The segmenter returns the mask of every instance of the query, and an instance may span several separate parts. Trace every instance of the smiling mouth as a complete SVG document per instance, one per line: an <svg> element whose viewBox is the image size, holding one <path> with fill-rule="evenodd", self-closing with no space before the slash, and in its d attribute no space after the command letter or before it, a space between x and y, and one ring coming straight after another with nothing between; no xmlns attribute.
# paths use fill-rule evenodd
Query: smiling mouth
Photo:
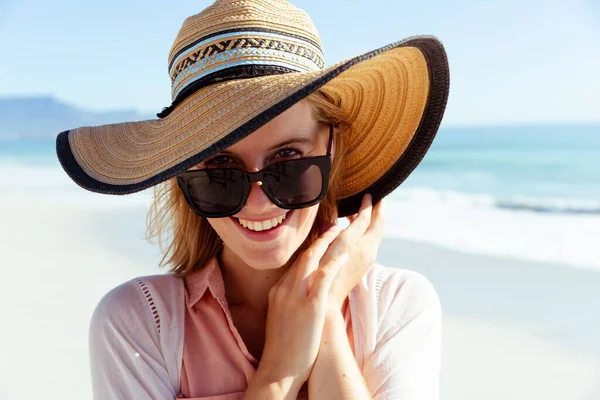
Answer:
<svg viewBox="0 0 600 400"><path fill-rule="evenodd" d="M239 218L236 218L239 224L245 228L254 231L264 231L269 230L274 228L280 224L286 219L287 213L278 217L263 221L250 221Z"/></svg>

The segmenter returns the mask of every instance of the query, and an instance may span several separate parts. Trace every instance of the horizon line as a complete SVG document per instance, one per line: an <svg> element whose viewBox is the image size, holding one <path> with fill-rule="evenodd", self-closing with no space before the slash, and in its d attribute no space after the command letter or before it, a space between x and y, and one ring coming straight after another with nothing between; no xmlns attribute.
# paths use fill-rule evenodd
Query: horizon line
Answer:
<svg viewBox="0 0 600 400"><path fill-rule="evenodd" d="M546 121L513 121L465 122L467 121L460 122L452 121L446 122L442 121L440 128L492 128L515 127L530 127L535 126L539 127L560 126L593 126L600 125L600 119L596 120ZM81 106L75 103L60 98L52 94L18 94L12 95L0 93L0 101L5 100L24 100L47 99L82 112L88 112L101 114L105 113L132 112L136 114L151 116L155 116L161 110L144 110L134 106L127 108L100 108L102 109Z"/></svg>

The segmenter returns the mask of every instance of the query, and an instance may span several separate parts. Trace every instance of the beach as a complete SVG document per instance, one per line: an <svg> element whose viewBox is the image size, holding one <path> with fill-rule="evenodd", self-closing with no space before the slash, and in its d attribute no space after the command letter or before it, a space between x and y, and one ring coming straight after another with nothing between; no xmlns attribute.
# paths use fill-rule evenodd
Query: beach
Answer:
<svg viewBox="0 0 600 400"><path fill-rule="evenodd" d="M600 399L600 323L598 307L600 303L600 273L586 269L578 269L552 264L470 254L446 250L432 245L396 239L384 239L380 248L380 262L386 265L394 265L394 260L401 260L401 267L418 271L430 279L440 296L444 316L442 356L441 399Z"/></svg>
<svg viewBox="0 0 600 400"><path fill-rule="evenodd" d="M159 248L144 241L145 218L150 192L146 191L132 196L100 196L81 190L65 180L57 187L0 185L0 249L4 266L0 289L0 311L4 318L0 339L0 399L91 399L87 339L89 319L97 302L111 288L133 277L167 272L157 267L160 257ZM444 314L441 386L441 399L547 399L592 400L600 398L600 321L598 307L600 303L600 271L592 268L575 268L560 264L477 254L446 249L436 245L388 236L381 243L378 262L392 267L413 269L425 275L434 285L440 297Z"/></svg>

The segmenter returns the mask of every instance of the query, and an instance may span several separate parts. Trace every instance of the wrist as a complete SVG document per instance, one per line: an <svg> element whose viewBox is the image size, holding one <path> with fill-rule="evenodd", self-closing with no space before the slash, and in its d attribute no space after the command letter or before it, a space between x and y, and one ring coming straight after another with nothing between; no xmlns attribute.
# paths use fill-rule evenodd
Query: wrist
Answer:
<svg viewBox="0 0 600 400"><path fill-rule="evenodd" d="M343 314L345 306L350 306L346 303L349 301L349 297L345 297L341 299L336 299L330 298L328 302L327 311L326 315L327 319L335 319L341 317L343 320L344 314Z"/></svg>
<svg viewBox="0 0 600 400"><path fill-rule="evenodd" d="M329 309L326 316L324 328L322 336L324 336L341 331L346 332L344 316L340 307L336 306Z"/></svg>

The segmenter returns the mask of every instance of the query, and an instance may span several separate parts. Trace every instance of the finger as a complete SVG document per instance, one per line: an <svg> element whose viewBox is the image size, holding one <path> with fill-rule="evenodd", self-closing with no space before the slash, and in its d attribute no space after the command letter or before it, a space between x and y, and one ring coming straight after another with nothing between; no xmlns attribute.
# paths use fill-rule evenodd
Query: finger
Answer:
<svg viewBox="0 0 600 400"><path fill-rule="evenodd" d="M328 263L314 271L312 284L310 288L309 298L316 299L320 301L325 301L335 278L341 267L348 261L349 257L348 253L344 253L329 261Z"/></svg>
<svg viewBox="0 0 600 400"><path fill-rule="evenodd" d="M363 236L370 223L372 206L371 205L371 194L366 194L363 199L358 213L348 217L351 222L349 226L342 232L340 234L333 245L334 251L328 251L325 256L321 261L322 265L327 262L332 258L346 251L349 251L349 247L353 248L360 243Z"/></svg>
<svg viewBox="0 0 600 400"><path fill-rule="evenodd" d="M373 208L373 212L371 218L371 222L366 232L365 233L365 237L370 237L381 238L383 234L385 222L385 203L382 198Z"/></svg>
<svg viewBox="0 0 600 400"><path fill-rule="evenodd" d="M321 259L327 250L329 246L337 237L340 231L339 227L334 225L310 245L308 249L301 254L296 261L297 269L291 278L291 280L288 284L295 287L299 293L307 294L309 284L308 280L314 270L318 268Z"/></svg>
<svg viewBox="0 0 600 400"><path fill-rule="evenodd" d="M374 206L370 225L367 231L369 232L382 233L383 231L385 219L385 201L382 199Z"/></svg>
<svg viewBox="0 0 600 400"><path fill-rule="evenodd" d="M301 253L296 262L297 266L296 275L297 279L303 279L309 276L318 265L320 260L325 253L328 247L335 239L338 235L340 231L338 225L332 226L309 246L303 253Z"/></svg>
<svg viewBox="0 0 600 400"><path fill-rule="evenodd" d="M356 217L345 231L348 234L353 234L362 235L366 231L370 224L371 217L372 211L372 206L371 201L372 199L370 194L366 194L363 198L359 211Z"/></svg>

